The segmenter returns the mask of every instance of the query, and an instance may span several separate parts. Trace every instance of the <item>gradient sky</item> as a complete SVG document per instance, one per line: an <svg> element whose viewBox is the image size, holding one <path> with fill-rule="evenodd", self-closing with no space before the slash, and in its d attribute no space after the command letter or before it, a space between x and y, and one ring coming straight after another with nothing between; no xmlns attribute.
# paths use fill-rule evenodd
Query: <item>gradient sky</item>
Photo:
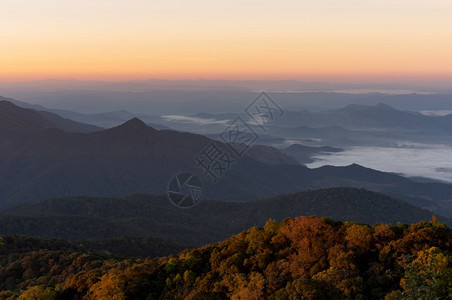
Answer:
<svg viewBox="0 0 452 300"><path fill-rule="evenodd" d="M452 0L311 0L230 0L226 1L198 0L181 1L135 0L122 1L110 0L0 0L0 80L21 80L55 78L100 79L177 78L231 78L312 79L344 77L368 78L399 77L441 77L452 78Z"/></svg>

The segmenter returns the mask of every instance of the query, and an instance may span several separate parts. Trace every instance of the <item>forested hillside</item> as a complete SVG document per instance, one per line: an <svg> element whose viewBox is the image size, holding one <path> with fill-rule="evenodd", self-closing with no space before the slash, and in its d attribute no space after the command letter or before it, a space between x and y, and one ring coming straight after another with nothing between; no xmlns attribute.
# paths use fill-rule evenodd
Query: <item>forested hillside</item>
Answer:
<svg viewBox="0 0 452 300"><path fill-rule="evenodd" d="M126 236L147 237L151 236L173 241L189 246L201 246L205 244L219 241L254 226L263 226L269 218L280 221L288 217L296 217L302 215L311 215L324 216L341 221L352 221L370 224L381 223L395 224L400 222L409 224L431 219L432 212L411 205L403 201L380 194L361 189L345 188L331 188L283 195L246 203L240 203L213 201L201 201L197 206L187 210L182 210L171 204L165 196L135 195L119 198L100 198L80 197L53 199L19 206L6 210L0 214L0 235L11 235L16 234L36 237L55 238L70 240L78 240L92 238L115 238ZM440 218L441 222L451 225L451 220L447 218Z"/></svg>
<svg viewBox="0 0 452 300"><path fill-rule="evenodd" d="M439 223L435 217L429 222L421 222L411 225L393 225L377 224L372 226L350 222L342 223L325 218L301 217L293 219L286 219L280 223L269 219L263 228L254 227L224 241L189 250L185 250L175 256L141 259L120 259L104 253L90 253L69 249L59 250L51 248L27 252L17 249L2 253L0 261L0 299L193 299L383 299L446 299L452 297L452 267L451 263L452 233L451 229ZM13 249L5 239L1 248Z"/></svg>

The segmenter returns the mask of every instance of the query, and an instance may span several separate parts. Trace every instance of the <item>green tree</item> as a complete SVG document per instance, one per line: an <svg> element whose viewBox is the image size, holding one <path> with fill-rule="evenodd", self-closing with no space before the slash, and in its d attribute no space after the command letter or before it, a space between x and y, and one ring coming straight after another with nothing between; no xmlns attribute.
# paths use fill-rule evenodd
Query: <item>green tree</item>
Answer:
<svg viewBox="0 0 452 300"><path fill-rule="evenodd" d="M442 250L432 246L430 249L420 252L417 258L415 259L405 267L405 275L400 284L404 291L396 291L388 295L385 299L394 299L398 297L400 299L423 299L427 300L442 299L452 299L452 269L448 267L450 259L440 251Z"/></svg>

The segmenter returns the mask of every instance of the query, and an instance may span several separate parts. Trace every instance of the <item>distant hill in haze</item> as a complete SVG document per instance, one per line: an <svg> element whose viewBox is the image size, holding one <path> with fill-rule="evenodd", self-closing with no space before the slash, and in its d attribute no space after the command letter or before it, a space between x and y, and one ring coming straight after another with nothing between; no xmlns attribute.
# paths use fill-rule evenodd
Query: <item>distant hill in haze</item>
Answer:
<svg viewBox="0 0 452 300"><path fill-rule="evenodd" d="M84 133L97 131L101 128L94 126L76 122L45 111L39 111L32 109L18 107L4 98L0 96L0 167L7 157L12 154L17 154L17 151L23 147L32 139L36 136L47 130L54 129L63 130L69 132L82 132Z"/></svg>
<svg viewBox="0 0 452 300"><path fill-rule="evenodd" d="M159 121L160 117L152 115L140 113L135 113L123 110L101 113L81 113L69 110L48 108L40 105L36 105L14 99L2 97L0 96L1 100L10 102L19 107L29 109L35 110L44 116L55 120L55 117L61 117L69 121L75 121L76 123L80 123L92 125L98 130L117 126L133 118L138 117L151 126L159 130L162 129L170 129L169 127L154 123ZM65 131L73 131L63 128L59 128Z"/></svg>
<svg viewBox="0 0 452 300"><path fill-rule="evenodd" d="M452 128L452 115L440 116L427 116L418 112L398 110L384 103L380 103L375 105L349 104L341 108L318 111L301 110L285 110L283 117L268 121L265 134L276 138L312 140L317 141L319 147L327 145L337 147L360 146L388 146L406 143L441 144L452 145L452 138L450 134L450 128ZM218 122L231 118L231 114L220 113L216 114L199 113L194 116ZM197 129L189 124L188 128Z"/></svg>
<svg viewBox="0 0 452 300"><path fill-rule="evenodd" d="M401 128L415 130L444 130L452 125L452 115L440 116L427 116L417 112L399 110L383 103L375 105L350 104L342 108L317 112L310 112L306 110L300 111L286 111L285 117L279 120L275 120L275 125L294 126L310 126L317 127L340 126L349 129L380 128L386 128L399 129Z"/></svg>
<svg viewBox="0 0 452 300"><path fill-rule="evenodd" d="M294 144L282 150L282 152L295 158L299 162L304 164L309 163L314 161L312 157L314 155L329 153L335 153L340 152L345 150L339 148L326 146L318 147L312 147L298 144Z"/></svg>
<svg viewBox="0 0 452 300"><path fill-rule="evenodd" d="M418 84L411 86L392 84L335 84L323 82L277 81L262 80L256 81L202 80L152 80L136 80L125 82L80 81L74 80L45 80L32 82L12 83L0 83L1 93L32 103L38 103L45 106L79 111L88 113L122 109L153 114L165 114L170 113L193 114L205 111L219 113L240 111L256 97L256 91L275 91L270 94L284 107L300 109L304 108L333 109L353 103L368 105L384 103L403 110L413 110L452 109L450 98L451 90L450 86L440 92L436 89L425 89ZM127 98L127 108L124 104ZM212 101L217 104L212 106Z"/></svg>
<svg viewBox="0 0 452 300"><path fill-rule="evenodd" d="M158 116L140 113L135 113L124 110L115 111L102 113L84 114L71 111L54 109L47 110L72 120L89 124L93 124L105 128L109 128L117 126L129 120L134 118L138 118L150 126L154 128L159 130L166 129L170 129L169 127L158 123L162 119Z"/></svg>
<svg viewBox="0 0 452 300"><path fill-rule="evenodd" d="M427 116L415 111L400 110L386 104L393 96L381 94L382 95L358 95L350 96L350 103L360 104L346 104L340 108L317 110L311 111L291 106L284 110L284 117L268 122L266 135L275 138L309 139L320 141L318 146L328 145L340 147L355 146L388 146L405 142L432 144L445 144L452 145L452 139L449 133L452 126L452 116ZM49 109L39 105L33 105L20 101L9 99L20 106L55 113L69 119L106 128L117 126L135 117L157 129L171 129L209 135L216 134L223 131L226 124L236 117L238 113L224 113L233 111L224 106L223 113L199 113L207 109L212 108L212 104L200 106L195 105L196 101L190 101L179 103L181 99L175 101L173 106L174 110L170 113L160 114L157 109L151 113L142 108L135 110L141 113L127 111L133 107L123 108L113 111L98 113L84 113L63 109ZM89 95L79 95L77 102L86 101L85 96L89 98ZM328 97L347 97L347 95L331 93ZM370 105L367 100L375 98L378 104ZM278 100L282 101L287 95L278 93ZM259 143L272 145L268 140L260 139ZM223 107L224 103L220 101L215 106ZM198 113L192 113L193 108L199 108ZM152 107L159 107L158 103L152 102ZM112 110L107 104L103 110ZM398 95L399 98L409 97L409 95ZM299 95L301 100L307 95ZM321 94L326 99L327 94ZM113 98L118 95L108 95ZM416 98L420 95L410 95ZM193 104L190 108L185 106ZM253 128L260 129L250 124Z"/></svg>
<svg viewBox="0 0 452 300"><path fill-rule="evenodd" d="M213 201L201 201L199 205L187 210L174 207L165 196L136 195L120 198L90 198L78 197L46 200L33 204L26 204L5 210L0 215L0 235L16 234L40 237L76 240L91 238L114 238L123 236L156 237L188 245L200 245L220 240L253 226L263 226L269 218L280 221L285 218L303 215L314 215L371 224L380 223L410 223L432 219L432 213L391 197L361 189L343 188L334 188L330 189L310 191L284 195L245 203L237 203ZM451 225L452 219L441 218L441 221Z"/></svg>
<svg viewBox="0 0 452 300"><path fill-rule="evenodd" d="M331 114L335 114L342 117L341 123L345 125L373 127L377 126L380 128L409 128L413 130L419 129L428 130L438 130L452 125L452 116L434 117L430 116L426 116L420 113L405 111L401 111L382 103L372 106L359 105L355 104L349 105L342 109L331 111Z"/></svg>
<svg viewBox="0 0 452 300"><path fill-rule="evenodd" d="M452 115L440 116L430 116L424 115L418 112L408 111L402 111L383 103L379 103L375 105L349 104L341 108L318 111L300 110L284 110L284 118L277 118L268 121L268 125L276 130L270 130L270 133L278 133L277 130L286 130L289 134L291 131L304 130L304 134L316 134L315 130L322 130L331 129L332 134L340 135L351 134L347 130L355 132L357 130L362 131L368 129L392 129L421 130L428 131L435 130L441 132L449 129L452 124ZM221 113L217 114L199 113L193 116L207 119L211 119L219 121L233 118L234 114Z"/></svg>
<svg viewBox="0 0 452 300"><path fill-rule="evenodd" d="M39 111L34 109L18 107L6 98L0 96L0 129L4 134L8 131L21 132L35 132L39 130L53 128L69 132L82 132L84 133L97 131L102 129L96 126L77 122L63 118L61 116L45 111Z"/></svg>

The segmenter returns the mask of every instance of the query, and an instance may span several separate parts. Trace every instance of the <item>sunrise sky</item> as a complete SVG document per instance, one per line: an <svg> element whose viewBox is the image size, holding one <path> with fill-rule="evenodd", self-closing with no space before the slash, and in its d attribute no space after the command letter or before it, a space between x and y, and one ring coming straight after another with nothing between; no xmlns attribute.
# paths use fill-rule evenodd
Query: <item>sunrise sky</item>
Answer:
<svg viewBox="0 0 452 300"><path fill-rule="evenodd" d="M186 78L263 79L323 79L343 77L358 78L413 77L452 78L452 1L448 0L264 0L207 0L130 0L126 1L106 0L0 0L0 80L13 81L53 78L98 79Z"/></svg>

